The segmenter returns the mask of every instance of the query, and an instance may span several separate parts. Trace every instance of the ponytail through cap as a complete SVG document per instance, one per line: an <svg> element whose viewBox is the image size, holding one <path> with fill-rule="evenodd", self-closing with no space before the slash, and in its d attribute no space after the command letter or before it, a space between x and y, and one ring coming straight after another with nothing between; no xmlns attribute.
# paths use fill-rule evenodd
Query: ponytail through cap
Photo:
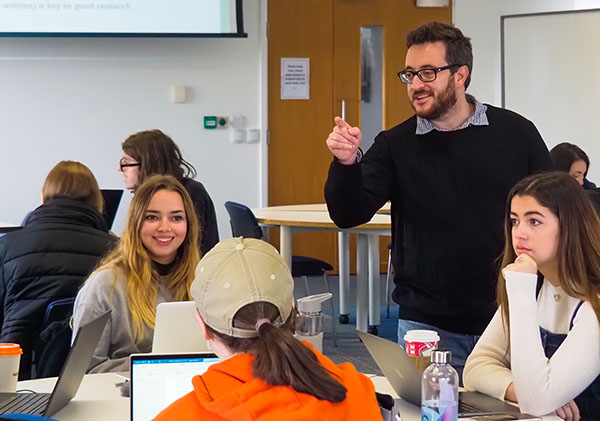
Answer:
<svg viewBox="0 0 600 421"><path fill-rule="evenodd" d="M256 331L258 332L261 326L265 324L272 324L271 320L266 318L262 318L257 321L255 327Z"/></svg>

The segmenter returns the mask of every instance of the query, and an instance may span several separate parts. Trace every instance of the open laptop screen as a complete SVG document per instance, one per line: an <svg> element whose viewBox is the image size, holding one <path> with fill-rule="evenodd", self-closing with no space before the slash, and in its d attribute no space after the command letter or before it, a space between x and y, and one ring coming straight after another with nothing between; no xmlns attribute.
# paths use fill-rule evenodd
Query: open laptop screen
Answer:
<svg viewBox="0 0 600 421"><path fill-rule="evenodd" d="M194 301L179 301L175 302L165 302L161 303L157 306L152 349L152 353L186 353L207 352L209 350L199 325L196 314L197 313L196 306ZM183 336L181 332L187 332Z"/></svg>
<svg viewBox="0 0 600 421"><path fill-rule="evenodd" d="M220 361L214 353L193 353L189 354L135 354L131 356L130 376L131 390L131 421L147 421L154 418L159 412L181 397L193 390L192 377L203 374L211 365Z"/></svg>
<svg viewBox="0 0 600 421"><path fill-rule="evenodd" d="M119 205L123 194L123 190L117 189L101 189L102 194L104 202L104 209L103 216L105 219L108 228L111 229L118 210Z"/></svg>

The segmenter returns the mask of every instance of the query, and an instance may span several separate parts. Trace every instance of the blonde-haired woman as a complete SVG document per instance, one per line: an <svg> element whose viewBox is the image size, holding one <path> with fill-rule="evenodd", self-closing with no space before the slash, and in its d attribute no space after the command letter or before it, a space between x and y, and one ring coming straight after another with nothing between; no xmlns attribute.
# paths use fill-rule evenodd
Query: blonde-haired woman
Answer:
<svg viewBox="0 0 600 421"><path fill-rule="evenodd" d="M19 380L31 378L31 357L34 344L40 356L44 348L40 330L44 312L51 301L75 296L80 286L106 252L114 246L116 238L109 234L108 228L101 214L103 202L97 181L91 171L82 163L70 161L61 161L48 173L42 189L42 205L29 214L22 229L10 233L0 239L0 342L15 342L20 344L24 352L21 359ZM57 375L63 363L55 360L55 364L45 364L38 369L35 377Z"/></svg>
<svg viewBox="0 0 600 421"><path fill-rule="evenodd" d="M172 176L155 175L150 177L137 189L130 208L125 230L116 249L104 259L97 270L90 276L77 296L74 311L74 330L105 312L112 309L111 316L94 354L88 371L95 372L123 371L128 369L128 358L131 353L147 352L151 351L156 306L161 302L191 300L190 286L194 278L194 270L200 258L197 239L199 227L190 196L182 185Z"/></svg>

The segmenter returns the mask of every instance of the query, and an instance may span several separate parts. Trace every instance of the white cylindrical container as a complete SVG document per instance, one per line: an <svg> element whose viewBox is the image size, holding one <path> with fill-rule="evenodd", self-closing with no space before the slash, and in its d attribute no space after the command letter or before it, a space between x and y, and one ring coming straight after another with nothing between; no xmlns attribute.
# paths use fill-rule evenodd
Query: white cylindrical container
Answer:
<svg viewBox="0 0 600 421"><path fill-rule="evenodd" d="M20 359L23 352L18 344L4 343L0 343L0 393L14 393L16 390L19 369Z"/></svg>
<svg viewBox="0 0 600 421"><path fill-rule="evenodd" d="M302 341L307 341L318 351L322 353L323 351L322 346L323 348L323 332L321 332L315 335L306 336L298 333L297 331L294 336L299 340Z"/></svg>
<svg viewBox="0 0 600 421"><path fill-rule="evenodd" d="M332 298L332 293L326 293L300 298L297 301L298 314L296 319L295 330L296 339L309 341L317 351L322 352L323 338L323 322L324 316L321 311L322 302Z"/></svg>

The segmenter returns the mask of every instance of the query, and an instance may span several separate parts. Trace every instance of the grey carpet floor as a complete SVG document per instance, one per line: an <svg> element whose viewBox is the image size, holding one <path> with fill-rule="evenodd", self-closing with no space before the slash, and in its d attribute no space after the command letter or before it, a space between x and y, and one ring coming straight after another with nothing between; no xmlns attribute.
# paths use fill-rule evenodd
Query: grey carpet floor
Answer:
<svg viewBox="0 0 600 421"><path fill-rule="evenodd" d="M350 304L351 309L350 316L350 323L341 325L338 320L339 312L339 281L337 276L330 276L329 279L334 301L334 307L336 315L334 319L336 324L338 343L337 348L333 343L332 329L329 304L325 302L323 308L326 315L323 349L323 353L336 363L349 362L353 364L359 372L381 375L381 372L367 350L359 339L355 331L355 306L356 300L355 289L351 287ZM382 274L380 284L381 319L381 323L378 328L380 337L396 341L397 334L398 306L390 300L390 317L386 318L385 293L385 274ZM310 294L316 294L326 291L322 277L309 277L308 281ZM294 294L296 298L306 295L305 285L301 278L296 278ZM350 284L354 286L356 278L352 275ZM394 287L392 282L390 290Z"/></svg>

